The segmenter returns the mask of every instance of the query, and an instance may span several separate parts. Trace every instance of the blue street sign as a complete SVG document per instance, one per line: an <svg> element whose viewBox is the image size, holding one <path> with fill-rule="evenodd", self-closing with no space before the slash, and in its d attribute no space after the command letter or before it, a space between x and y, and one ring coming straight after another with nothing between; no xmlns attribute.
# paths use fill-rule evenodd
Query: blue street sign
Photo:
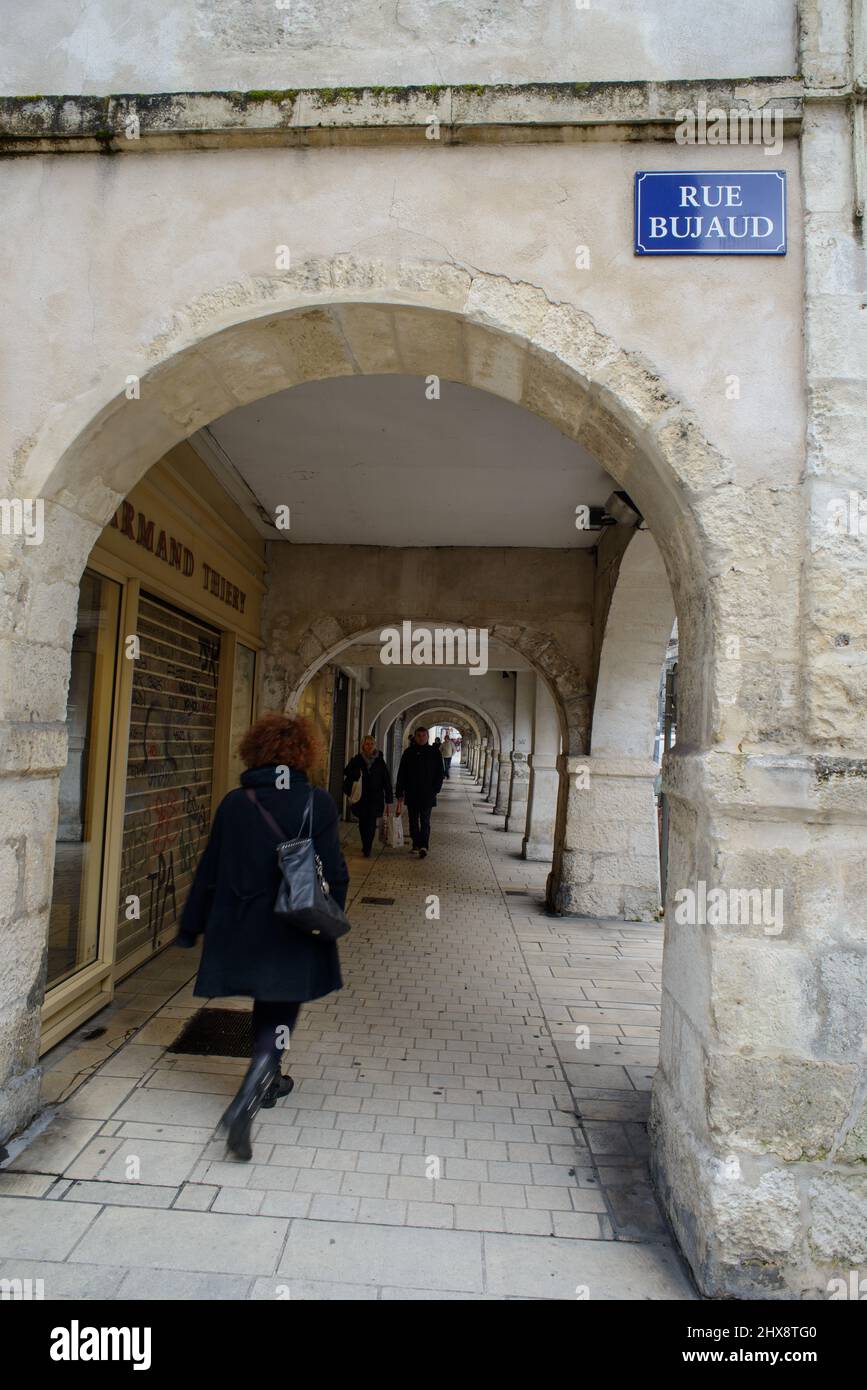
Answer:
<svg viewBox="0 0 867 1390"><path fill-rule="evenodd" d="M784 171L719 171L706 172L643 171L635 174L635 254L786 255L786 176Z"/></svg>

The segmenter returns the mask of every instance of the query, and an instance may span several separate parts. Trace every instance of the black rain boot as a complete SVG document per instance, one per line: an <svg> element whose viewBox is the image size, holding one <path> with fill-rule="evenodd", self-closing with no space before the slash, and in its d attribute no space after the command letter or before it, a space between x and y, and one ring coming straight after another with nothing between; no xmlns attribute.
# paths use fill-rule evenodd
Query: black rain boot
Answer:
<svg viewBox="0 0 867 1390"><path fill-rule="evenodd" d="M272 1081L262 1102L261 1108L273 1108L277 1100L291 1093L294 1088L294 1081L291 1077L278 1074L276 1078Z"/></svg>
<svg viewBox="0 0 867 1390"><path fill-rule="evenodd" d="M272 1054L266 1053L253 1058L237 1093L221 1119L221 1124L227 1131L227 1147L240 1160L249 1161L252 1156L250 1133L253 1118L263 1103L277 1070L277 1064Z"/></svg>

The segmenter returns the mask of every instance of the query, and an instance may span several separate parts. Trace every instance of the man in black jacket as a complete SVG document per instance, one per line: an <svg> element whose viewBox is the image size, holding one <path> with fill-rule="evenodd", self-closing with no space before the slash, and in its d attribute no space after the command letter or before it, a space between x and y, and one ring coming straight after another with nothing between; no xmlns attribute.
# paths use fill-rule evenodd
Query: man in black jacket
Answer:
<svg viewBox="0 0 867 1390"><path fill-rule="evenodd" d="M442 785L444 776L442 757L428 745L429 733L427 728L416 728L412 742L402 755L396 780L397 814L401 813L403 801L407 804L413 852L418 852L421 859L427 856L430 832L430 813Z"/></svg>

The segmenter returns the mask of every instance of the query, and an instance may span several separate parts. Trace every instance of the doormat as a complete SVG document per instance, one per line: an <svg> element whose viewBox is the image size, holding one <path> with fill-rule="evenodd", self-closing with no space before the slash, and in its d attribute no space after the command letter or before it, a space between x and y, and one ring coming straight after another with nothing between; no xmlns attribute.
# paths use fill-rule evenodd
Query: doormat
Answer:
<svg viewBox="0 0 867 1390"><path fill-rule="evenodd" d="M252 1016L250 1011L203 1008L188 1020L183 1030L167 1050L171 1053L240 1058L249 1058L252 1054Z"/></svg>

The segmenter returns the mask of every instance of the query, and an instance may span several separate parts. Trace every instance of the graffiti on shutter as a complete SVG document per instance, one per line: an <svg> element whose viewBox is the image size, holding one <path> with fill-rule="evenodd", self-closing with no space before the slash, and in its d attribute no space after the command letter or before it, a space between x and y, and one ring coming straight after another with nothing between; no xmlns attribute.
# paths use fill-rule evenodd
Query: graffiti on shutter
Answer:
<svg viewBox="0 0 867 1390"><path fill-rule="evenodd" d="M140 658L136 661L133 680L121 864L117 956L119 961L148 946L154 951L174 936L197 862L205 848L210 824L220 644L220 633L168 604L141 594L137 631L140 641ZM127 917L129 898L138 898L140 917Z"/></svg>

